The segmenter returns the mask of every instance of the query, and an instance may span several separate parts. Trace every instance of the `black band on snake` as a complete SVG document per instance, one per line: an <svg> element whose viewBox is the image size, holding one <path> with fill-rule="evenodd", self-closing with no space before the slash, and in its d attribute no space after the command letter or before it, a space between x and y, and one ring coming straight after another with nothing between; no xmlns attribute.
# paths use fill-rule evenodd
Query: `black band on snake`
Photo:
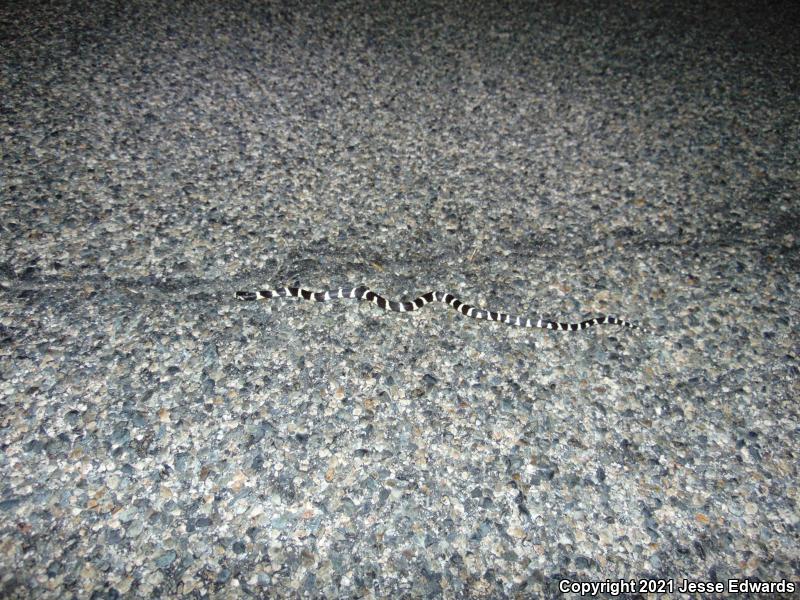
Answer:
<svg viewBox="0 0 800 600"><path fill-rule="evenodd" d="M617 317L609 316L598 316L576 323L562 323L545 320L540 317L536 319L524 318L503 313L476 308L464 303L451 294L442 291L428 292L411 301L400 301L388 300L363 285L355 288L341 288L319 292L315 292L295 287L288 287L255 291L236 291L235 298L242 301L253 301L281 297L290 297L323 302L335 299L355 299L372 302L382 309L398 312L413 312L432 302L440 302L450 306L465 316L490 321L496 321L520 327L570 331L582 330L597 325L617 325L633 329L642 329L638 325Z"/></svg>

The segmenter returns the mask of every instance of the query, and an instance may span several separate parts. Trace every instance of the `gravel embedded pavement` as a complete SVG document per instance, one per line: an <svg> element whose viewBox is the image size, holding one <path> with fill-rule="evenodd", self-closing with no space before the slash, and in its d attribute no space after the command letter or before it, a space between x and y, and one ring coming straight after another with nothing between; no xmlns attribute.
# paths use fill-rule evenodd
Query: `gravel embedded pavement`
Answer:
<svg viewBox="0 0 800 600"><path fill-rule="evenodd" d="M791 596L800 581L800 418L797 325L800 312L800 74L799 9L791 3L637 2L173 2L3 2L0 13L0 592L2 598L537 598L620 591L627 599L717 581L738 597ZM478 307L572 323L604 313L642 324L646 332L605 325L578 332L543 331L466 318L439 303L405 315L353 300L236 302L234 291L298 285L315 290L364 285L395 300L443 289Z"/></svg>

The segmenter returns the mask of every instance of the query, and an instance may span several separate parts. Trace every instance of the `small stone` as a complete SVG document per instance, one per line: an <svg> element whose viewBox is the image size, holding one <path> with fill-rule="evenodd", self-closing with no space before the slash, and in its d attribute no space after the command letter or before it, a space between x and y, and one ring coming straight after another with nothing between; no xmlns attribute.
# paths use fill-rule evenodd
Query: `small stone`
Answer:
<svg viewBox="0 0 800 600"><path fill-rule="evenodd" d="M169 550L156 558L155 563L158 568L165 568L172 564L175 560L177 556L176 552L173 550Z"/></svg>

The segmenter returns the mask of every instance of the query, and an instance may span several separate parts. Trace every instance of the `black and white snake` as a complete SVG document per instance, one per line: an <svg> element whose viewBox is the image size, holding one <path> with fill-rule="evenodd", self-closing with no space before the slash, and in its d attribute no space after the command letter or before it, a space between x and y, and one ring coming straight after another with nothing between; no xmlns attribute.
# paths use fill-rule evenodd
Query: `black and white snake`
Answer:
<svg viewBox="0 0 800 600"><path fill-rule="evenodd" d="M288 287L255 291L236 291L235 298L242 301L252 301L277 297L290 297L323 302L335 299L356 299L372 302L382 309L398 312L413 312L432 302L441 302L449 305L463 315L471 318L502 322L513 326L568 331L582 330L597 325L618 325L633 329L642 329L638 325L617 317L609 316L599 316L576 323L563 323L544 320L540 317L534 320L504 313L475 308L462 302L451 294L441 291L429 292L411 301L398 301L388 300L364 286L352 288L341 288L319 292L315 292L295 287Z"/></svg>

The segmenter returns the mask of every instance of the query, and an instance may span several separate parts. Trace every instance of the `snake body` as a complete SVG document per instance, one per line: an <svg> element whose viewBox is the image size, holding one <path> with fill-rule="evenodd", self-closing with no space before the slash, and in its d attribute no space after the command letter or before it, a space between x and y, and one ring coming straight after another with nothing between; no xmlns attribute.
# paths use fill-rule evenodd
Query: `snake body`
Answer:
<svg viewBox="0 0 800 600"><path fill-rule="evenodd" d="M242 301L253 301L281 297L289 297L322 302L338 299L355 299L374 303L381 309L397 312L413 312L432 302L440 302L448 305L463 315L468 317L490 321L496 321L519 327L569 331L583 330L596 325L616 325L633 329L642 329L639 325L617 317L600 315L586 320L574 323L563 323L546 320L541 317L531 319L474 307L463 302L450 293L439 291L428 292L411 301L396 301L385 298L365 286L342 288L316 292L296 287L286 287L253 291L236 291L235 298Z"/></svg>

